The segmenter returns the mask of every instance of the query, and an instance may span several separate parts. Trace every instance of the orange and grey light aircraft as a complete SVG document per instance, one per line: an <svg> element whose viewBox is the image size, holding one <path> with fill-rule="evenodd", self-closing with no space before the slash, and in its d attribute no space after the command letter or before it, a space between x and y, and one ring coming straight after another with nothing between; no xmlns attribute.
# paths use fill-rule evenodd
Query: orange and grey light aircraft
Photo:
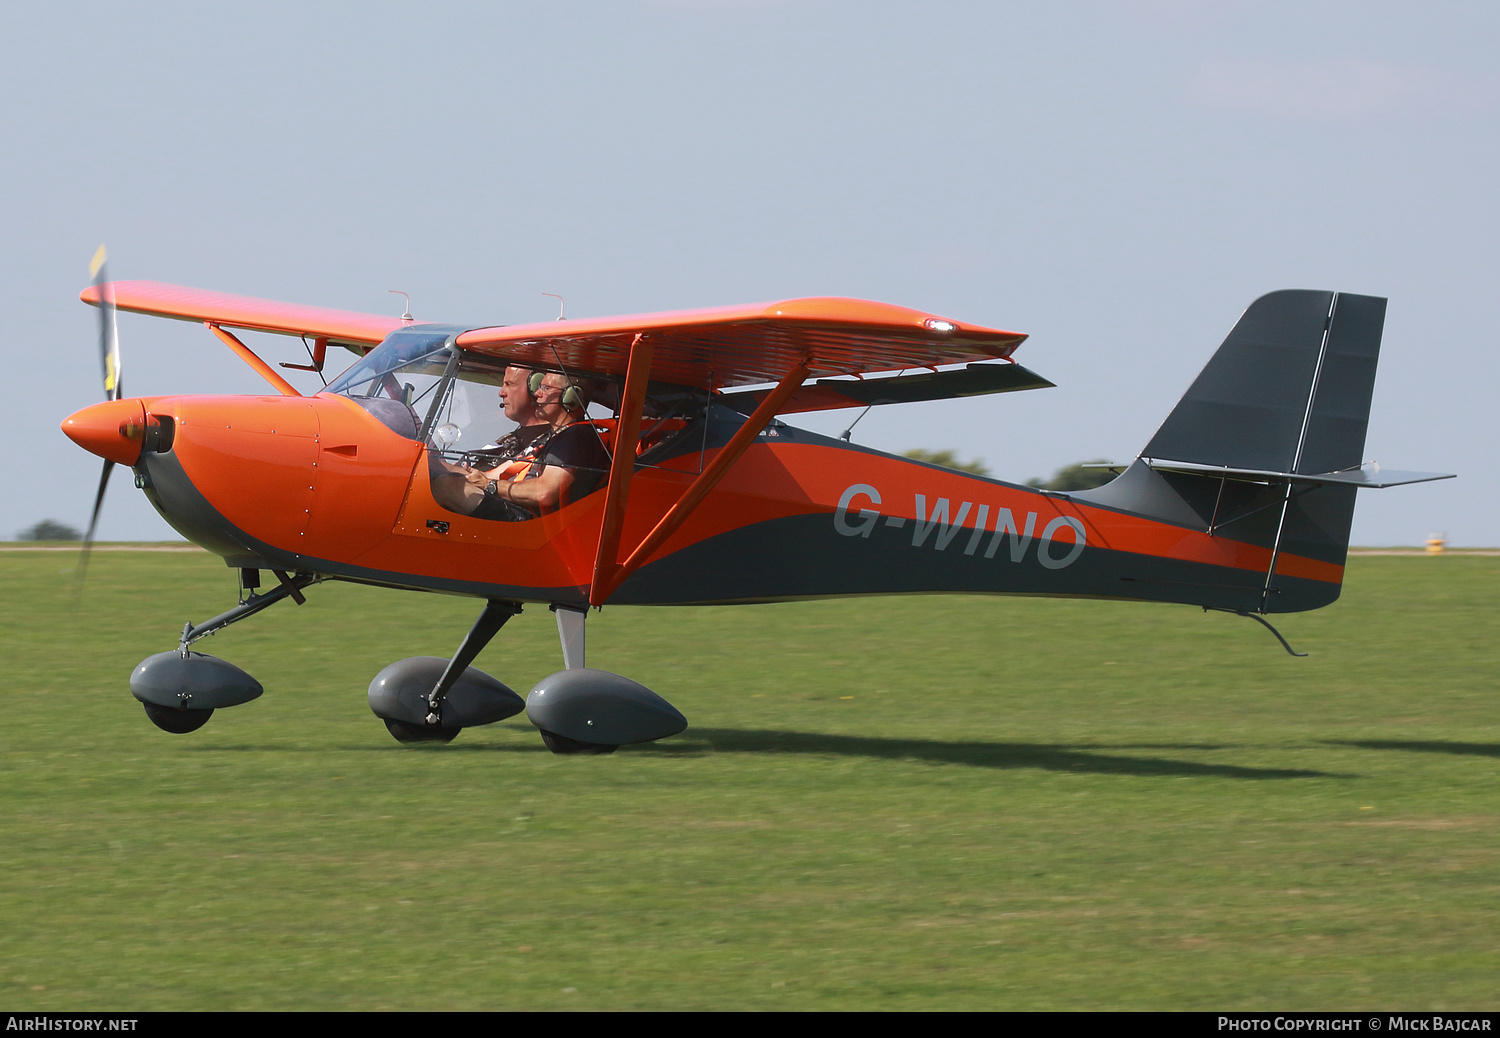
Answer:
<svg viewBox="0 0 1500 1038"><path fill-rule="evenodd" d="M106 280L100 255L84 301L100 307L106 400L64 420L66 435L106 461L88 537L91 542L112 465L131 466L136 484L173 528L240 572L240 602L216 618L185 626L177 648L149 657L132 673L131 690L156 725L172 733L196 730L216 709L253 700L263 688L235 665L189 648L199 639L328 579L482 599L482 613L453 657L395 661L369 685L369 706L399 741L449 741L463 728L526 712L554 752L596 753L681 732L687 721L666 700L628 678L584 665L587 613L610 604L730 604L911 593L1025 594L1181 603L1250 617L1320 608L1340 595L1356 490L1443 477L1438 474L1382 471L1362 454L1387 301L1371 296L1309 290L1279 291L1254 301L1140 455L1098 489L1058 493L957 471L803 431L780 420L798 412L994 394L1052 385L1012 358L1025 336L896 306L844 298L815 298L664 313L477 328L295 305L151 282ZM265 378L274 392L261 396L122 397L114 309L202 323ZM555 611L565 667L522 697L470 664L523 602ZM300 393L234 333L243 330L301 336L309 350L303 369L321 373L333 347L353 352L355 363L313 396ZM532 424L518 428L505 419L497 395L509 368Z"/></svg>

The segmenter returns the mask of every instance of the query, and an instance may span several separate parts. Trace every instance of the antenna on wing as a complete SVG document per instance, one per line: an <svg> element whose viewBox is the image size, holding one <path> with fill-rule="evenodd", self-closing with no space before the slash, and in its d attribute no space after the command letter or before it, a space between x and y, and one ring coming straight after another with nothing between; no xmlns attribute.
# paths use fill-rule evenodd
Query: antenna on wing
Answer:
<svg viewBox="0 0 1500 1038"><path fill-rule="evenodd" d="M415 321L410 311L410 300L409 296L406 292L399 290L387 290L391 294L400 294L405 298L406 302L405 310L401 316L401 320L409 322Z"/></svg>
<svg viewBox="0 0 1500 1038"><path fill-rule="evenodd" d="M564 301L562 296L554 293L543 292L542 295L559 299L559 314L557 320L561 321L565 319L564 308Z"/></svg>

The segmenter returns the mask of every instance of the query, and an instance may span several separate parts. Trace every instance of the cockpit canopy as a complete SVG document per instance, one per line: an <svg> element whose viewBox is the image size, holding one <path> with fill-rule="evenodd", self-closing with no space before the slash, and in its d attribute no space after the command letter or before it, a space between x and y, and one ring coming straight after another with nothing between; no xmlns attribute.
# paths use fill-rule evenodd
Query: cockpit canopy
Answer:
<svg viewBox="0 0 1500 1038"><path fill-rule="evenodd" d="M444 451L473 449L494 441L510 424L504 420L497 394L504 375L504 363L498 359L463 352L453 342L462 327L426 325L396 331L335 381L325 391L349 397L397 434L426 442L428 446Z"/></svg>
<svg viewBox="0 0 1500 1038"><path fill-rule="evenodd" d="M343 395L361 406L397 434L424 442L430 449L458 455L484 448L514 427L503 416L498 393L508 359L461 349L455 342L465 326L428 324L398 329L328 386L325 392ZM652 382L642 411L650 422L667 422L676 429L683 417L704 413L710 396L706 391ZM576 377L589 379L597 416L617 409L620 393L617 381L590 373L578 373Z"/></svg>

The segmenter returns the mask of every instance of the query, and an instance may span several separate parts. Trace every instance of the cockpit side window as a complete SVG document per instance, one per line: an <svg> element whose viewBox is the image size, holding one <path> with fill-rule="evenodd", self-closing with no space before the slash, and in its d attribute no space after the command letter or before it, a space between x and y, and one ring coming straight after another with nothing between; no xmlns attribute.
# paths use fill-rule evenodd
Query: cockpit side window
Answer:
<svg viewBox="0 0 1500 1038"><path fill-rule="evenodd" d="M428 447L456 460L492 446L515 426L504 417L499 393L505 370L505 365L488 358L465 355L460 358L453 378L445 387L429 424Z"/></svg>

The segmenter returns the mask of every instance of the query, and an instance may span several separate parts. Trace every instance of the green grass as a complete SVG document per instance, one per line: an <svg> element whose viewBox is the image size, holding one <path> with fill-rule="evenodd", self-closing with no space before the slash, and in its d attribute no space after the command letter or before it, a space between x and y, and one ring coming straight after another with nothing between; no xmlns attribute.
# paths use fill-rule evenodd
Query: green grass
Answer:
<svg viewBox="0 0 1500 1038"><path fill-rule="evenodd" d="M1254 623L1172 606L940 597L681 610L611 608L590 621L590 663L637 678L679 705L693 725L679 738L598 758L553 757L524 718L465 733L449 747L400 747L364 704L367 681L394 658L451 652L478 610L469 600L327 584L199 644L259 677L268 693L184 737L157 732L126 689L131 666L233 601L233 578L214 558L185 554L96 553L79 617L70 615L71 556L10 551L0 556L5 739L0 761L0 1003L11 1009L887 1008L1494 1009L1500 1002L1500 739L1495 700L1500 557L1354 558L1342 602L1277 622L1305 659L1291 659ZM561 664L551 614L529 606L476 663L522 692Z"/></svg>

